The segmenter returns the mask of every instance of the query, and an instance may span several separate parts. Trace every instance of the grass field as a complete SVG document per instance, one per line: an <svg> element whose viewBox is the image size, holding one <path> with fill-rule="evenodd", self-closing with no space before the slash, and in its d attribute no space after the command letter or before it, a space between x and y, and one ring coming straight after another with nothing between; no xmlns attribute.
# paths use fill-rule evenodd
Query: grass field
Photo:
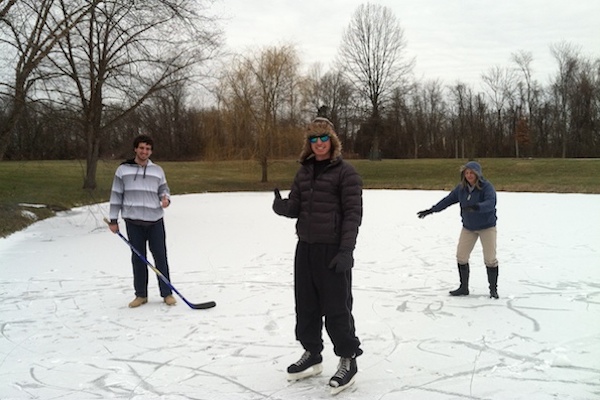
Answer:
<svg viewBox="0 0 600 400"><path fill-rule="evenodd" d="M85 161L52 161L0 162L0 238L22 229L36 220L49 217L59 210L65 210L77 206L108 201L113 174L120 161L99 161L97 176L97 188L94 192L81 189L85 172ZM600 193L600 159L507 159L480 159L484 174L494 185L498 191L524 192ZM261 171L256 161L189 162L158 162L165 170L172 194L233 191L265 191L277 187L288 190L298 166L295 160L277 160L270 163L267 183L260 183ZM449 190L458 182L459 168L467 160L447 159L422 159L418 160L385 160L381 161L351 160L363 178L365 189L398 189Z"/></svg>

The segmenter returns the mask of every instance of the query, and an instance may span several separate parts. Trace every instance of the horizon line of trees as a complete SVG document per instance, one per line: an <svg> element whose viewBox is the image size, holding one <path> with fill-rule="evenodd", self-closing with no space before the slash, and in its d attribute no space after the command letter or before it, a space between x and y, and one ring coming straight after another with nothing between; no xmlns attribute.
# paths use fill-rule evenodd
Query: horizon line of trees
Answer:
<svg viewBox="0 0 600 400"><path fill-rule="evenodd" d="M406 58L404 32L389 8L367 3L357 8L343 36L337 63L327 71L317 64L304 74L300 72L301 61L294 46L283 45L251 50L228 59L211 75L205 65L222 59L218 52L222 42L215 17L209 17L201 0L149 0L141 5L124 0L43 0L17 0L0 3L0 49L12 49L14 79L0 82L0 141L0 160L86 159L88 167L84 188L95 188L95 165L100 158L130 157L132 138L142 132L155 138L154 158L165 160L190 160L255 159L262 165L262 181L267 181L269 160L296 157L301 149L304 125L318 114L331 119L343 143L345 158L367 158L600 157L600 60L583 56L576 46L566 42L549 45L557 66L555 74L546 86L533 79L533 56L524 50L512 54L510 67L494 67L482 73L482 91L459 81L448 85L438 80L415 81L411 75L414 60ZM212 105L200 107L193 103L195 81L204 83L214 98ZM216 83L207 85L211 76Z"/></svg>

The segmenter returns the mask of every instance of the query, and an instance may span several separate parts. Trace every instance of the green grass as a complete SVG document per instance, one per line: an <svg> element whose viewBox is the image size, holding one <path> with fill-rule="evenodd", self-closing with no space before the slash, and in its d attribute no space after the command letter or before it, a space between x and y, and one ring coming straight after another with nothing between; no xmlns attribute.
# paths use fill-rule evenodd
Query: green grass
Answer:
<svg viewBox="0 0 600 400"><path fill-rule="evenodd" d="M498 191L527 192L595 193L600 193L600 159L480 159L484 176L490 180ZM384 160L380 162L372 162L364 160L353 161L365 181L365 187L372 188L415 189L451 189L458 183L460 166L464 164L467 160L441 159L424 159L420 160Z"/></svg>
<svg viewBox="0 0 600 400"><path fill-rule="evenodd" d="M0 165L0 237L22 229L34 221L22 213L23 209L33 213L40 219L50 217L55 211L68 209L77 206L108 201L113 174L120 161L101 161L98 165L96 191L87 191L82 189L85 166L84 161L44 161L10 162L3 161ZM498 191L529 192L600 193L600 159L507 159L480 159L484 174L494 185ZM293 160L279 160L270 162L267 183L260 183L261 171L256 161L193 162L159 162L165 170L172 194L238 191L266 191L276 187L288 189L299 164ZM351 160L363 178L365 189L398 189L449 190L458 182L459 168L467 160L445 159L423 159L419 160L385 160L381 161ZM41 204L43 208L28 207L21 204Z"/></svg>

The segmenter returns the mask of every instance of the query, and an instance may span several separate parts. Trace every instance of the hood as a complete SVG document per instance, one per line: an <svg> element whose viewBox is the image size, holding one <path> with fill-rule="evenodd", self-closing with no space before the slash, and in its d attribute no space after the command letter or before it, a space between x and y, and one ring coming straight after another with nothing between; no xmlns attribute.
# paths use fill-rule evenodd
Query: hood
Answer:
<svg viewBox="0 0 600 400"><path fill-rule="evenodd" d="M484 177L482 171L481 165L477 162L473 161L469 161L469 162L462 166L460 170L461 176L461 180L462 178L465 170L468 169L474 171L477 176L478 176L479 180L484 180Z"/></svg>
<svg viewBox="0 0 600 400"><path fill-rule="evenodd" d="M151 160L149 158L145 166L140 165L135 162L135 158L131 158L133 159L128 159L122 162L121 165L125 165L136 166L138 167L135 174L134 180L138 180L137 179L140 169L142 169L143 173L143 179L145 179L146 175L146 171L147 167L152 165L153 164Z"/></svg>
<svg viewBox="0 0 600 400"><path fill-rule="evenodd" d="M143 167L135 162L135 158L130 158L132 159L128 159L120 163L122 164L119 165L137 165L141 167ZM144 168L153 164L151 160L149 159L148 158L146 166Z"/></svg>
<svg viewBox="0 0 600 400"><path fill-rule="evenodd" d="M477 177L477 181L474 186L480 189L482 185L485 181L482 171L481 165L477 162L473 161L469 161L464 165L460 168L460 176L463 187L469 186L469 184L464 176L464 171L467 169L473 170Z"/></svg>

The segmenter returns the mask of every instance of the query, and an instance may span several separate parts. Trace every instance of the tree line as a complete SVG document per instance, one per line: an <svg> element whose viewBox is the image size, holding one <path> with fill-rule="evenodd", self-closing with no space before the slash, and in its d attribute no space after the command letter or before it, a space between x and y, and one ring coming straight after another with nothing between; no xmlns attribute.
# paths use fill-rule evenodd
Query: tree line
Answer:
<svg viewBox="0 0 600 400"><path fill-rule="evenodd" d="M9 160L86 158L87 171L84 188L95 188L95 166L100 158L121 158L131 155L131 138L140 133L150 134L156 139L155 159L181 160L256 159L262 167L262 181L267 181L269 160L296 157L300 151L303 125L317 115L327 116L336 126L347 158L371 158L600 157L600 60L583 56L574 44L563 42L548 45L556 63L556 73L546 85L534 79L532 54L522 50L512 54L509 67L493 67L481 74L481 91L461 81L448 84L438 80L413 80L414 60L407 57L404 30L388 7L366 3L356 9L343 35L337 61L327 70L317 63L304 73L298 53L291 44L249 50L232 56L221 55L222 37L217 17L210 14L208 3L200 0L148 0L142 3L125 0L0 0L0 47L4 69L12 71L12 78L1 78L0 159ZM200 83L214 100L201 107L193 100Z"/></svg>

